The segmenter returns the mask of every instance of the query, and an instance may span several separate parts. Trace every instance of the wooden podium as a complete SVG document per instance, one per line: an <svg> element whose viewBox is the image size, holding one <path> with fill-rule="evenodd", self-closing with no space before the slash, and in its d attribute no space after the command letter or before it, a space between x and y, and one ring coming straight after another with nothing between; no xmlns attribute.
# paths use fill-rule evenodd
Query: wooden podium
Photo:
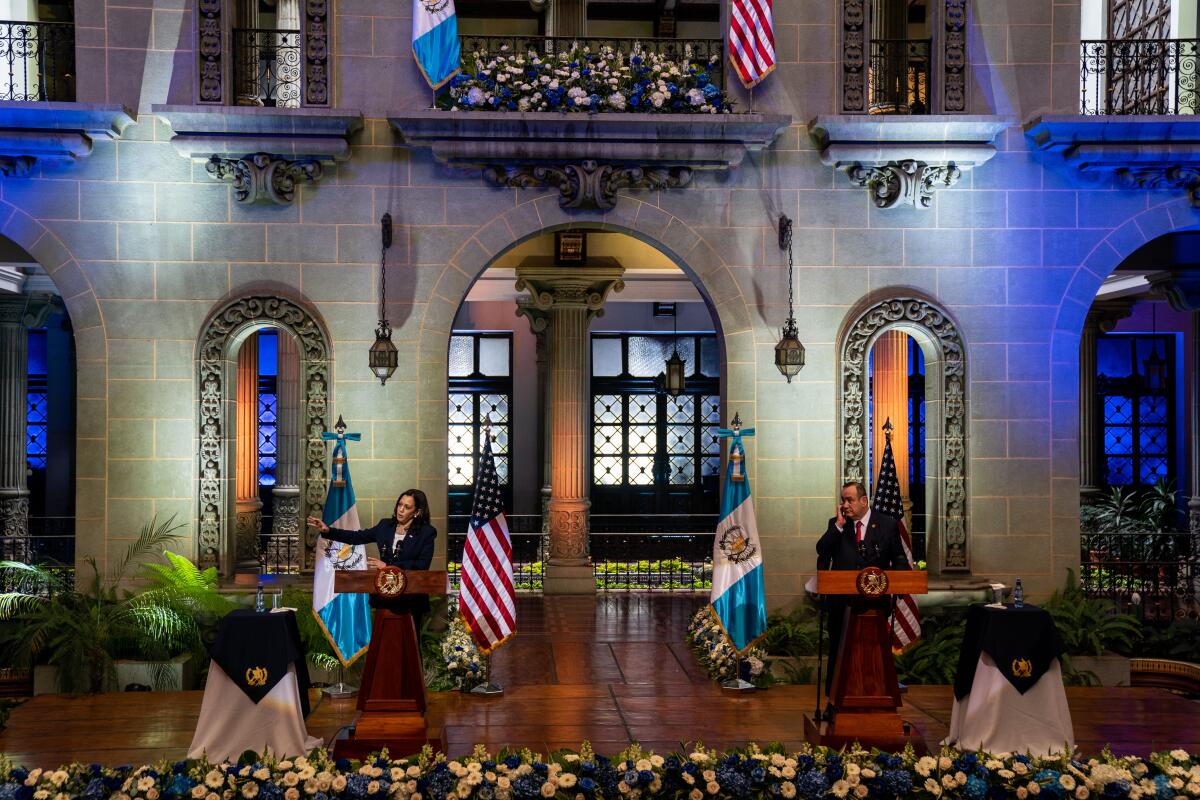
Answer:
<svg viewBox="0 0 1200 800"><path fill-rule="evenodd" d="M892 633L888 623L893 595L924 594L928 589L928 575L923 571L901 570L887 571L869 567L862 570L828 570L818 572L817 592L825 596L840 596L849 606L836 660L831 702L837 709L832 723L819 723L809 714L805 715L805 739L815 744L839 747L854 742L894 752L910 741L919 750L924 751L923 739L906 733L906 726L896 711L901 702L892 651Z"/></svg>
<svg viewBox="0 0 1200 800"><path fill-rule="evenodd" d="M444 752L445 746L440 730L429 731L425 719L426 699L419 643L412 615L408 608L412 595L443 594L446 588L446 573L442 571L402 571L395 567L379 570L337 571L333 588L339 593L369 593L374 612L371 638L357 704L360 713L346 735L340 735L331 748L338 757L361 758L386 746L394 759L416 753L427 743Z"/></svg>

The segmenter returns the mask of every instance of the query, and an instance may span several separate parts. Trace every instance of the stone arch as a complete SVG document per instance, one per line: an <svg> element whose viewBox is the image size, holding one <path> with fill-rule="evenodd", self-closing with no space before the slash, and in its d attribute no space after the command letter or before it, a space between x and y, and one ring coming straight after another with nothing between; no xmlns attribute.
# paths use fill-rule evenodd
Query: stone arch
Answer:
<svg viewBox="0 0 1200 800"><path fill-rule="evenodd" d="M723 340L722 398L728 408L735 404L745 420L755 418L756 396L755 388L756 362L754 334L748 305L735 278L720 255L688 224L656 205L622 194L615 209L606 212L588 211L567 213L559 206L557 194L546 194L515 206L480 225L475 234L461 245L441 271L420 324L419 360L422 378L419 391L418 481L430 498L436 522L443 529L447 478L445 458L446 434L444 421L448 340L455 313L474 281L501 252L530 237L571 226L604 232L624 233L650 244L675 262L701 291ZM753 471L756 450L748 454L748 467ZM444 538L439 537L438 556L444 555ZM729 379L735 369L736 380Z"/></svg>
<svg viewBox="0 0 1200 800"><path fill-rule="evenodd" d="M929 540L938 542L938 550L930 554L932 572L970 572L966 482L966 438L967 426L965 345L959 328L947 311L931 300L909 289L896 289L879 292L850 315L839 338L837 375L839 400L840 468L843 481L866 481L868 469L866 461L867 421L867 356L875 342L884 331L901 330L916 338L926 355L926 422L926 463L937 472L927 476L928 508L938 511L930 515Z"/></svg>
<svg viewBox="0 0 1200 800"><path fill-rule="evenodd" d="M236 401L236 360L232 357L241 343L257 328L274 327L295 337L300 355L300 373L303 377L302 424L298 426L304 438L301 496L305 505L300 514L320 516L323 510L326 446L320 434L327 428L328 402L331 383L331 350L329 333L316 313L297 302L279 296L249 295L226 301L211 314L202 327L197 346L197 420L199 489L197 511L198 561L202 567L217 566L228 575L235 557L237 542L231 540L230 520L234 518L233 464L236 426L232 423ZM312 547L305 546L306 567L311 566Z"/></svg>

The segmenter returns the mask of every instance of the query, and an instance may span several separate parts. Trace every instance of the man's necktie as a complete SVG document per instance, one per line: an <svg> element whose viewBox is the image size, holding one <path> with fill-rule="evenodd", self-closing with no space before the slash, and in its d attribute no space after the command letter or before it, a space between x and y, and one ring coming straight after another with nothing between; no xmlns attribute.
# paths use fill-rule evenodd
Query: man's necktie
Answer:
<svg viewBox="0 0 1200 800"><path fill-rule="evenodd" d="M856 541L860 543L863 541L863 524L861 520L856 522Z"/></svg>

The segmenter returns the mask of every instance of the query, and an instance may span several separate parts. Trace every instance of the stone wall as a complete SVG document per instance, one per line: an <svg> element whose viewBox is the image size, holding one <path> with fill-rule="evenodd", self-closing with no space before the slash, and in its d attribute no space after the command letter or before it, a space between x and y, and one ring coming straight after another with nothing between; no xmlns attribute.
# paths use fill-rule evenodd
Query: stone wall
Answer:
<svg viewBox="0 0 1200 800"><path fill-rule="evenodd" d="M947 309L966 342L968 429L967 481L971 567L976 575L1023 578L1031 593L1047 593L1078 560L1077 345L1083 317L1101 280L1135 247L1156 235L1197 225L1200 213L1170 194L1086 184L1033 156L1019 124L1000 135L997 155L936 196L931 209L875 209L865 191L819 161L806 124L819 114L836 113L838 2L819 0L777 3L780 70L755 93L754 109L792 115L796 123L766 152L752 153L729 174L702 173L684 190L626 192L611 212L565 212L551 193L486 187L477 171L450 170L397 142L385 115L428 106L430 96L409 55L409 6L381 0L338 0L335 9L335 106L366 114L349 160L330 167L319 184L302 186L294 204L242 206L228 187L177 153L151 105L192 101L193 8L172 0L79 0L80 102L123 102L140 115L119 142L97 142L92 155L71 168L46 167L0 183L2 232L33 254L54 277L75 326L79 355L78 556L116 554L150 514L178 515L195 535L197 504L196 341L205 318L223 301L253 293L278 293L310 308L333 342L331 409L364 435L349 453L363 521L388 515L398 490L416 484L430 495L438 528L445 531L446 338L468 286L496 254L527 237L573 224L623 231L659 247L695 280L709 300L725 344L725 405L759 430L747 449L773 604L799 594L839 484L837 338L865 298L917 291ZM974 3L970 27L972 111L1015 115L1022 123L1043 112L1073 113L1078 100L1078 3ZM377 312L379 216L389 210L397 224L388 277L389 308L402 367L383 388L365 367ZM775 221L781 212L795 219L797 317L808 366L788 385L773 367L773 348L787 308L786 256L776 245Z"/></svg>

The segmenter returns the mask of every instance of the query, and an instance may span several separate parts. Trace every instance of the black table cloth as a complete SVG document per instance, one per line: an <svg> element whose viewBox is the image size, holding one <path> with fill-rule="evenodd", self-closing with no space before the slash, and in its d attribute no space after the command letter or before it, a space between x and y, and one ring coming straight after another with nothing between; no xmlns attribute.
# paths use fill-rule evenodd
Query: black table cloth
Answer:
<svg viewBox="0 0 1200 800"><path fill-rule="evenodd" d="M970 694L980 653L986 651L1009 683L1022 694L1031 689L1045 673L1054 659L1064 653L1064 646L1049 612L1036 606L993 608L980 603L969 607L966 630L956 672L954 688L956 698L961 701Z"/></svg>
<svg viewBox="0 0 1200 800"><path fill-rule="evenodd" d="M294 611L258 612L252 609L239 609L225 616L218 625L217 638L211 649L211 657L237 686L256 704L264 698L286 673L290 665L294 664L303 716L309 714L308 691L310 684L296 616Z"/></svg>

